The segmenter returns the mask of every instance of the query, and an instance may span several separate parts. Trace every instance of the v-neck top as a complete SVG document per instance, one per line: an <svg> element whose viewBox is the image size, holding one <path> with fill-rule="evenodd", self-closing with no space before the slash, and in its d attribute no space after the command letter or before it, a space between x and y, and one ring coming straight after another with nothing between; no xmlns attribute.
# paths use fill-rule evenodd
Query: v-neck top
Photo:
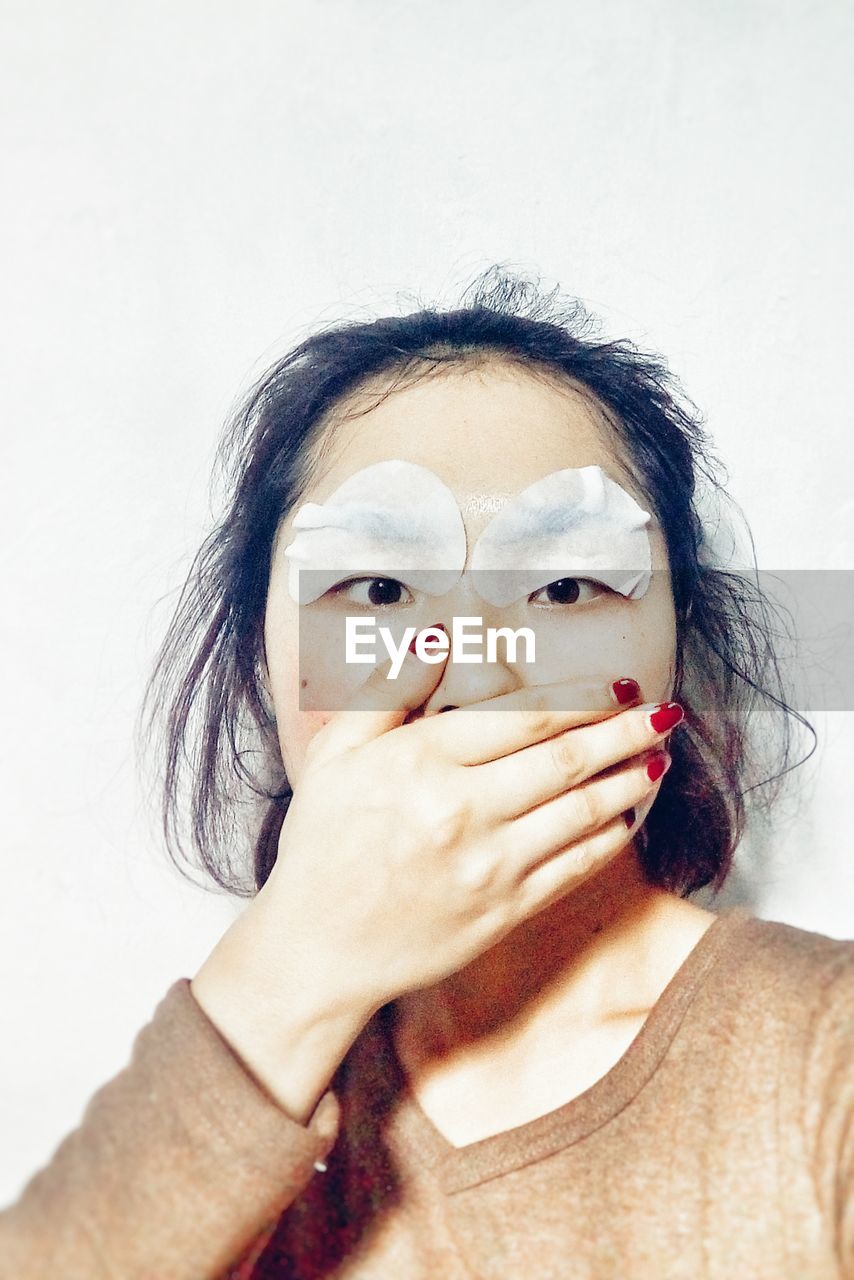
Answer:
<svg viewBox="0 0 854 1280"><path fill-rule="evenodd" d="M285 1213L250 1276L252 1280L328 1280L489 1280L524 1274L526 1280L682 1280L730 1280L735 1275L758 1280L834 1280L854 1274L854 945L758 918L739 906L718 916L688 953L619 1060L592 1086L546 1115L457 1148L436 1129L409 1089L394 1050L389 1009L380 1011L356 1043L332 1083L342 1107L341 1131L321 1173Z"/></svg>
<svg viewBox="0 0 854 1280"><path fill-rule="evenodd" d="M91 1098L80 1124L0 1217L0 1272L25 1280L61 1275L64 1280L461 1280L733 1280L854 1280L854 943L754 917L738 907L718 916L684 960L618 1062L585 1091L545 1115L458 1149L446 1140L416 1103L394 1052L388 1009L379 1011L358 1037L306 1126L290 1118L262 1088L196 1003L186 978L175 982L135 1041L130 1063Z"/></svg>
<svg viewBox="0 0 854 1280"><path fill-rule="evenodd" d="M661 1064L695 994L729 940L749 916L744 908L735 908L715 918L680 965L652 1008L627 1049L613 1066L590 1087L554 1110L513 1128L457 1148L436 1127L404 1083L395 1125L397 1137L413 1159L434 1170L445 1192L452 1193L515 1170L583 1140L625 1109ZM388 1015L364 1047L371 1053L394 1054Z"/></svg>

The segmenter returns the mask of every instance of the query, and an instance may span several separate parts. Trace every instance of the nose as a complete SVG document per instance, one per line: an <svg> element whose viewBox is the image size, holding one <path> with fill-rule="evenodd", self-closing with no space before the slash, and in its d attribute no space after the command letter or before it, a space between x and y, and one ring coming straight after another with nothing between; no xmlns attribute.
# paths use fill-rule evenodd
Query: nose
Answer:
<svg viewBox="0 0 854 1280"><path fill-rule="evenodd" d="M423 715L432 715L483 701L517 689L524 683L522 676L506 663L506 650L499 644L496 661L486 662L486 628L498 624L498 619L491 616L492 610L476 592L465 575L455 588L441 598L435 621L442 624L451 639L451 650L445 664L441 679L425 703ZM455 659L453 636L453 618L481 618L484 643L480 646L482 662L463 662ZM472 645L470 639L465 651L470 654L478 652L478 646ZM469 638L478 631L474 624L468 624Z"/></svg>

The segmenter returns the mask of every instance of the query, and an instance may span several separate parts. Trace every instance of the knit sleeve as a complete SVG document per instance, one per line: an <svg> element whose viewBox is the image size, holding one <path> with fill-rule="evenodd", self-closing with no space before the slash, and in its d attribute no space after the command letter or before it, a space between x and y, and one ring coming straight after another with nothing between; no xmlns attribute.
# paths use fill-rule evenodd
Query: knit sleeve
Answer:
<svg viewBox="0 0 854 1280"><path fill-rule="evenodd" d="M806 1055L804 1114L814 1156L814 1178L822 1213L832 1233L841 1275L846 1280L854 1280L854 942L830 942L832 955L816 1000Z"/></svg>
<svg viewBox="0 0 854 1280"><path fill-rule="evenodd" d="M306 1126L293 1121L259 1086L196 1002L186 978L171 986L149 1022L136 1036L129 1064L91 1098L79 1126L60 1144L49 1164L30 1180L17 1202L0 1214L0 1272L20 1280L42 1280L49 1275L75 1280L212 1280L229 1268L274 1221L307 1184L335 1141L339 1120L338 1100L326 1093Z"/></svg>

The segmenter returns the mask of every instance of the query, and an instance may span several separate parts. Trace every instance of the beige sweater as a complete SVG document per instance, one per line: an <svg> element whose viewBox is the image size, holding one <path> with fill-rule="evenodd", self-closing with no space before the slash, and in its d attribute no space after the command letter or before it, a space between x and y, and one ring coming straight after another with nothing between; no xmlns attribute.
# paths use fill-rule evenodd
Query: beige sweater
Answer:
<svg viewBox="0 0 854 1280"><path fill-rule="evenodd" d="M292 1122L258 1087L195 1003L186 980L175 983L137 1039L129 1066L94 1096L79 1127L0 1219L0 1277L18 1280L306 1280L469 1280L511 1276L533 1280L851 1280L854 1276L854 944L752 917L738 908L718 917L677 972L620 1062L587 1091L548 1115L458 1150L444 1140L406 1090L389 1041L387 1009L380 1012L357 1040L307 1127Z"/></svg>

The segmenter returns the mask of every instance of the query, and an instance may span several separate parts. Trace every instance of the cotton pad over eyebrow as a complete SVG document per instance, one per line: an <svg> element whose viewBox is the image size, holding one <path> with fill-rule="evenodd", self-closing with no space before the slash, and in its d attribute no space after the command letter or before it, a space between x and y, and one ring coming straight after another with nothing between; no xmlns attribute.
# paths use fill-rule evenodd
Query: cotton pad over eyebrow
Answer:
<svg viewBox="0 0 854 1280"><path fill-rule="evenodd" d="M653 517L597 465L555 471L523 490L489 522L474 547L470 570L480 575L476 588L483 599L496 606L503 607L563 576L589 576L627 597L638 598L647 592L651 577L651 549L647 526Z"/></svg>
<svg viewBox="0 0 854 1280"><path fill-rule="evenodd" d="M459 507L447 486L430 469L402 460L387 460L361 469L342 483L323 504L307 503L298 508L292 523L297 535L283 551L289 562L288 591L297 604L311 603L351 573L361 575L407 572L407 583L429 594L443 595L462 573L466 559L466 533ZM311 574L300 574L301 569L311 570Z"/></svg>

